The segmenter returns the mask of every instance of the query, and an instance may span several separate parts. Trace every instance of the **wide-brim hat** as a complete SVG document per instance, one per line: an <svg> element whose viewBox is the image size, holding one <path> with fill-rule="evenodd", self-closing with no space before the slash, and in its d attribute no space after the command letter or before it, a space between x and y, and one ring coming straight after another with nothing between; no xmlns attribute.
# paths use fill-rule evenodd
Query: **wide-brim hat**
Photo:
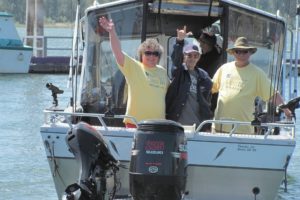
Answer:
<svg viewBox="0 0 300 200"><path fill-rule="evenodd" d="M226 50L229 54L233 54L235 52L233 51L239 49L244 50L248 50L252 52L253 55L257 50L257 48L253 46L249 45L249 43L247 39L248 38L243 37L239 37L235 42L233 47Z"/></svg>

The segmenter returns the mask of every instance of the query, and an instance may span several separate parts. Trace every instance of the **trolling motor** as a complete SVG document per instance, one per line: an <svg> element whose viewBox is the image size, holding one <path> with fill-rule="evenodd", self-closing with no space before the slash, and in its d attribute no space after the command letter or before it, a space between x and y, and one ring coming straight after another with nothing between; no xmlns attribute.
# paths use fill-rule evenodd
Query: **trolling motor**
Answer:
<svg viewBox="0 0 300 200"><path fill-rule="evenodd" d="M78 162L80 167L79 182L69 185L66 189L62 200L104 200L107 193L107 188L106 186L108 178L113 177L114 179L114 186L112 191L109 195L109 200L114 198L117 186L117 181L116 174L119 169L119 162L115 156L117 152L114 146L110 143L105 140L101 133L94 128L88 124L83 122L79 122L68 134L66 137L66 142Z"/></svg>
<svg viewBox="0 0 300 200"><path fill-rule="evenodd" d="M57 107L58 105L57 94L62 94L64 91L60 89L56 86L55 87L52 83L48 83L47 82L46 87L52 92L53 102L54 107Z"/></svg>

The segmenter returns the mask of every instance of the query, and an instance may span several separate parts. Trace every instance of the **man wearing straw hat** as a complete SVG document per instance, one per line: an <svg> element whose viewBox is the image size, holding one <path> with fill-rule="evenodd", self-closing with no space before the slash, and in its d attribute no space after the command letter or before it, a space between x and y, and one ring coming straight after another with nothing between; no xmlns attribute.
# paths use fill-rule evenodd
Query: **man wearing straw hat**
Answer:
<svg viewBox="0 0 300 200"><path fill-rule="evenodd" d="M271 82L263 71L249 61L250 57L257 51L257 48L249 45L247 38L243 37L238 37L234 44L235 46L226 50L229 54L234 56L235 60L221 66L217 71L213 78L213 84L212 93L219 92L219 95L215 112L215 120L226 119L234 119L232 120L251 122L254 118L253 114L254 112L254 101L256 97L260 97L265 101L272 99L277 106L284 103L282 96L277 92L275 92ZM254 134L254 128L250 126L241 126L237 128L236 133L241 133ZM230 132L232 125L221 125L216 123L214 127L217 132L221 131ZM291 113L289 109L285 109L284 112L287 117L291 117Z"/></svg>

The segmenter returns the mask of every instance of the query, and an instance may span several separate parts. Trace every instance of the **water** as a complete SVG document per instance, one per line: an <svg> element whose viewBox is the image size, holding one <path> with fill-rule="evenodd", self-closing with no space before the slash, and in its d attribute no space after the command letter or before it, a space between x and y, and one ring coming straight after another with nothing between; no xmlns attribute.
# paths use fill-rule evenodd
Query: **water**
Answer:
<svg viewBox="0 0 300 200"><path fill-rule="evenodd" d="M43 121L42 109L52 106L52 99L51 92L45 87L46 83L50 82L66 91L58 97L61 108L67 106L71 92L66 88L67 82L67 75L50 75L28 74L22 75L0 75L0 100L1 104L0 111L0 172L0 199L11 200L56 200L57 198L52 180L51 173L46 159L46 155L39 132L39 128ZM299 199L300 193L300 150L298 145L292 158L288 172L288 192L284 194L282 186L279 195L278 200L286 200ZM300 121L298 121L297 128L298 135L300 131ZM297 111L298 118L300 115L300 110ZM298 144L300 143L298 136Z"/></svg>
<svg viewBox="0 0 300 200"><path fill-rule="evenodd" d="M25 74L23 75L0 75L0 128L0 195L0 199L11 200L36 200L40 199L47 200L52 200L57 199L51 175L47 161L45 151L42 145L42 141L39 133L39 129L43 119L42 110L52 105L52 99L51 92L45 86L47 82L51 82L55 85L59 85L61 89L66 90L67 80L67 75L47 75ZM67 91L59 97L60 105L64 107L67 106L69 93Z"/></svg>

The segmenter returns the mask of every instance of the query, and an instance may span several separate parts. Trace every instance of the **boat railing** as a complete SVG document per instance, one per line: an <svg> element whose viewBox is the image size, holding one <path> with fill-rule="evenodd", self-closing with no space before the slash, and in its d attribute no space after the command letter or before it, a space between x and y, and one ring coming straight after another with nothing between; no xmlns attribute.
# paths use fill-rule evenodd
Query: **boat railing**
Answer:
<svg viewBox="0 0 300 200"><path fill-rule="evenodd" d="M44 117L44 122L47 124L53 124L59 122L64 122L68 123L69 127L72 128L72 122L75 116L76 117L86 117L97 118L105 130L108 130L108 127L104 120L104 118L110 118L121 119L128 118L132 120L134 124L138 124L137 120L134 117L126 115L114 115L108 114L92 113L72 112L65 112L62 110L44 110L45 118Z"/></svg>
<svg viewBox="0 0 300 200"><path fill-rule="evenodd" d="M130 118L138 127L138 122L134 117L126 115L115 115L95 113L70 112L65 112L62 110L53 110L49 109L44 111L45 116L44 120L46 124L54 124L60 122L68 123L69 127L72 128L73 121L74 117L86 117L97 118L105 130L108 130L108 127L103 118L112 118L119 119ZM236 129L241 126L250 126L263 127L267 130L264 133L264 137L266 138L270 135L272 135L272 131L276 128L283 128L288 129L289 134L293 139L295 136L295 121L284 121L268 123L262 123L254 125L250 122L237 121L231 120L205 120L200 124L194 132L196 133L200 131L203 126L207 124L211 124L216 123L214 124L232 125L232 130L228 133L230 137L236 134Z"/></svg>
<svg viewBox="0 0 300 200"><path fill-rule="evenodd" d="M233 136L233 134L237 134L236 130L237 130L238 127L245 126L253 126L259 128L263 128L266 130L263 134L266 139L269 135L272 135L272 130L273 132L275 128L282 128L289 129L290 135L293 138L295 138L295 122L294 120L290 121L283 121L267 123L257 123L241 121L231 120L205 120L198 126L195 132L199 132L204 125L209 124L210 124L231 125L232 127L230 131L228 132L229 136Z"/></svg>

